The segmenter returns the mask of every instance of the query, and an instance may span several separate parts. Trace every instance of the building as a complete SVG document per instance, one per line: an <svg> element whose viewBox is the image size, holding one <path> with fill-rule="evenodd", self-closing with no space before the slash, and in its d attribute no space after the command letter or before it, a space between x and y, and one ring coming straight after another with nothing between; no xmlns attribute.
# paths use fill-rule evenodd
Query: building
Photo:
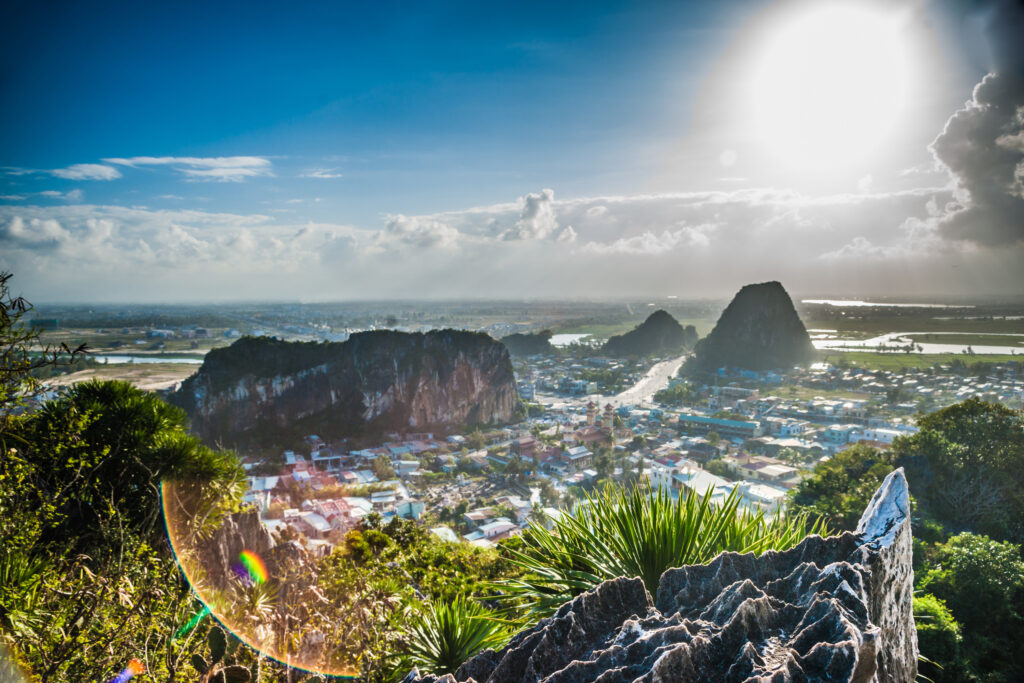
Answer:
<svg viewBox="0 0 1024 683"><path fill-rule="evenodd" d="M718 433L721 437L747 439L760 436L764 433L764 429L759 423L752 421L743 421L710 417L700 415L681 413L678 417L678 425L681 430L699 434L706 434L712 432Z"/></svg>

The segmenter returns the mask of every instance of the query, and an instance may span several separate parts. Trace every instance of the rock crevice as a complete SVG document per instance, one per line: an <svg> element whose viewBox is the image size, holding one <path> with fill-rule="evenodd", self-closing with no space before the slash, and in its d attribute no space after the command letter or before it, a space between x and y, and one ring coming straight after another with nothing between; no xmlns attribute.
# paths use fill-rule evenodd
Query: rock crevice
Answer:
<svg viewBox="0 0 1024 683"><path fill-rule="evenodd" d="M663 574L653 601L639 578L608 581L564 605L555 615L520 633L500 652L488 650L465 662L454 676L410 676L407 681L478 683L581 683L585 681L659 683L674 681L790 681L913 682L917 672L917 642L912 610L913 583L908 490L902 468L890 473L865 511L856 532L830 537L811 536L790 550L760 555L724 553L707 565L673 568Z"/></svg>

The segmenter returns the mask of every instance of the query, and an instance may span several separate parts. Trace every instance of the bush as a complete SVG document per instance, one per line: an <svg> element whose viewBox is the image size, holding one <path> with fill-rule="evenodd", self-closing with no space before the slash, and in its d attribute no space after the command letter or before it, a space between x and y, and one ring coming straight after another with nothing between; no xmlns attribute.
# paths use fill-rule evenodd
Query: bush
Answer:
<svg viewBox="0 0 1024 683"><path fill-rule="evenodd" d="M963 681L967 673L961 650L962 640L960 628L944 601L929 594L913 597L913 608L917 632L919 652L921 656L920 671L935 683Z"/></svg>
<svg viewBox="0 0 1024 683"><path fill-rule="evenodd" d="M666 490L633 485L629 490L608 486L587 497L574 516L562 515L551 530L532 522L523 538L523 550L509 551L526 575L502 584L509 611L519 611L530 620L550 615L563 603L611 578L640 576L651 594L656 593L661 574L670 567L707 562L724 550L759 553L790 548L811 533L827 533L827 528L818 521L811 522L806 515L765 517L762 511L739 510L740 497L735 488L721 505L712 503L710 496L688 495L674 501Z"/></svg>

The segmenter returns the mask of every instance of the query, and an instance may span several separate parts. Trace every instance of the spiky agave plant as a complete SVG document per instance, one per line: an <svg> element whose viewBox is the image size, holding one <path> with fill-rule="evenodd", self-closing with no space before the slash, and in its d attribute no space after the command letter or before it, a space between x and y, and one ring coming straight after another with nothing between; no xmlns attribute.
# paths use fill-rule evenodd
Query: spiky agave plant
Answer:
<svg viewBox="0 0 1024 683"><path fill-rule="evenodd" d="M830 532L821 520L808 518L806 514L776 514L768 517L763 511L740 507L741 495L736 488L719 503L710 495L682 495L676 500L664 489L653 490L646 485L627 488L607 487L587 496L574 516L563 515L550 530L534 522L523 536L524 544L520 550L510 549L514 562L524 570L524 576L491 587L500 592L509 612L529 623L550 615L565 602L609 579L620 577L640 577L651 594L655 594L661 574L668 568L708 562L723 551L762 553L767 550L783 550L794 546L810 533L826 534Z"/></svg>
<svg viewBox="0 0 1024 683"><path fill-rule="evenodd" d="M425 672L436 674L454 673L464 661L486 648L497 648L503 645L509 637L508 627L480 604L459 595L455 600L435 600L424 604L424 609L413 621L408 631L407 644L408 653L412 662Z"/></svg>

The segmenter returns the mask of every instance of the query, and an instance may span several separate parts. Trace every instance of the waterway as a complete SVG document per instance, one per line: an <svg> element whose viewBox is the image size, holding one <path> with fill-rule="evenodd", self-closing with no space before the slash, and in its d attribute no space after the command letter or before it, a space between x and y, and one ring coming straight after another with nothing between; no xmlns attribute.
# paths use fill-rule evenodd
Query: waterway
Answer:
<svg viewBox="0 0 1024 683"><path fill-rule="evenodd" d="M143 364L190 364L199 365L203 363L203 359L198 358L169 357L134 355L122 355L113 354L109 355L94 355L90 357L102 363L113 364L124 364L128 363Z"/></svg>
<svg viewBox="0 0 1024 683"><path fill-rule="evenodd" d="M900 352L910 344L914 345L913 353L925 354L964 353L969 345L961 344L923 342L914 342L908 335L928 335L939 336L945 334L954 335L971 334L963 332L893 332L867 339L852 339L828 338L832 335L817 335L825 338L811 339L815 348L821 350L850 350ZM975 355L1014 354L1024 355L1024 347L1007 345L970 345L970 349ZM1006 336L1021 339L1024 335L1005 333L985 333L986 336Z"/></svg>
<svg viewBox="0 0 1024 683"><path fill-rule="evenodd" d="M549 341L554 347L564 347L574 343L580 342L584 339L591 336L590 334L553 334Z"/></svg>

